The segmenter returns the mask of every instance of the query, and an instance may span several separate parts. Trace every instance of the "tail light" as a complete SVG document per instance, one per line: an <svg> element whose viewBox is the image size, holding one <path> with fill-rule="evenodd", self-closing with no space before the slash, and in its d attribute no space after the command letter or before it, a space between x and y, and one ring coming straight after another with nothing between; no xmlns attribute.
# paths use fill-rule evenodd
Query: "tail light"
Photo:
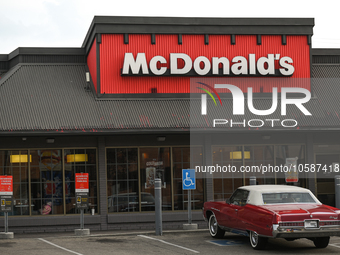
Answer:
<svg viewBox="0 0 340 255"><path fill-rule="evenodd" d="M318 224L321 226L329 226L340 225L340 221L323 221Z"/></svg>

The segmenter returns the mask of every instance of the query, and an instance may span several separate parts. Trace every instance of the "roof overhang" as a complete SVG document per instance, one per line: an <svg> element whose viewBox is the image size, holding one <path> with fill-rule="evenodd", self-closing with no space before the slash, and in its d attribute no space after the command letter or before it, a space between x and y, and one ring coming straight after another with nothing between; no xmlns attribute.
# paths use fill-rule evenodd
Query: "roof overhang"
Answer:
<svg viewBox="0 0 340 255"><path fill-rule="evenodd" d="M216 18L172 17L151 17L95 16L88 31L82 46L88 53L96 34L208 34L255 35L313 35L314 18Z"/></svg>

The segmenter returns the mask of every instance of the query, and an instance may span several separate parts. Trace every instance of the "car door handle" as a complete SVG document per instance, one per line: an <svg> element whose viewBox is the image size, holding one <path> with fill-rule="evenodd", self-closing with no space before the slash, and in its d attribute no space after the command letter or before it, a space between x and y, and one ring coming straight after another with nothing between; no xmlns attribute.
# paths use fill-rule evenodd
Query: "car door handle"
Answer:
<svg viewBox="0 0 340 255"><path fill-rule="evenodd" d="M237 211L238 213L238 209L234 209L236 213Z"/></svg>

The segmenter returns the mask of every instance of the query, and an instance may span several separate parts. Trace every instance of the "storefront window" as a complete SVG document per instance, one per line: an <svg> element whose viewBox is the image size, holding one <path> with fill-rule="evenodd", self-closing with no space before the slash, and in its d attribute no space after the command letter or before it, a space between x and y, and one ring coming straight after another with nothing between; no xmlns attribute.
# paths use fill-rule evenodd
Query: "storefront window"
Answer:
<svg viewBox="0 0 340 255"><path fill-rule="evenodd" d="M244 173L245 181L245 185L249 185L249 180L252 176L256 177L256 184L275 184L275 172L271 171L262 171L263 167L266 167L267 170L274 166L274 145L261 145L259 146L244 146L244 154L246 155L244 159L244 165L250 167L247 169L255 171L246 172Z"/></svg>
<svg viewBox="0 0 340 255"><path fill-rule="evenodd" d="M79 172L89 173L90 179L90 192L89 196L90 208L97 210L97 184L96 149L69 149L65 150L59 149L40 149L42 150L0 151L0 175L13 175L13 211L12 215L58 215L68 213L79 213L75 208L75 203L74 194L75 190L74 183L74 174Z"/></svg>
<svg viewBox="0 0 340 255"><path fill-rule="evenodd" d="M243 175L231 173L219 173L218 178L214 178L213 182L214 188L214 199L219 200L224 200L230 197L234 190L239 187L243 185ZM243 150L242 146L213 146L213 165L226 166L233 166L237 168L235 169L239 169L243 164L242 152Z"/></svg>
<svg viewBox="0 0 340 255"><path fill-rule="evenodd" d="M32 202L33 206L32 210L32 214L35 215L64 214L63 199L63 191L64 193L63 184L62 159L62 150L32 150L31 153L32 157L31 170L31 183L32 187L31 191L32 195Z"/></svg>
<svg viewBox="0 0 340 255"><path fill-rule="evenodd" d="M244 145L240 146L213 146L213 164L236 166L235 170L239 170L241 166L247 170L240 174L236 175L228 173L224 173L220 174L219 178L214 178L214 199L227 199L237 187L244 185L249 185L250 176L255 176L257 184L287 184L286 179L286 174L282 171L268 171L264 172L260 170L265 166L268 170L271 167L283 165L287 164L290 159L296 159L297 164L305 164L305 145L261 145L251 146ZM299 186L306 187L307 183L307 177L303 174L299 173L297 185Z"/></svg>
<svg viewBox="0 0 340 255"><path fill-rule="evenodd" d="M140 148L140 173L141 195L141 211L154 211L155 207L154 194L154 187L155 189L154 180L157 178L161 179L162 189L162 210L172 210L172 202L171 183L170 152L170 148L166 147L156 147L154 148Z"/></svg>
<svg viewBox="0 0 340 255"><path fill-rule="evenodd" d="M66 212L67 214L74 213L80 213L80 209L75 209L75 173L89 173L89 208L83 212L85 213L94 208L97 213L97 182L96 159L96 149L68 149L64 151L65 157L65 164L64 162L65 170L65 200Z"/></svg>
<svg viewBox="0 0 340 255"><path fill-rule="evenodd" d="M107 176L108 212L132 212L155 211L155 178L161 179L162 193L162 211L181 210L186 210L188 201L187 192L183 192L182 187L182 169L186 169L190 168L190 147L145 147L141 148L109 148L106 150L107 164ZM192 191L191 195L192 205L192 209L201 209L204 201L204 179L196 179L196 190ZM196 147L191 161L199 165L202 165L202 147ZM171 172L171 164L174 168ZM171 188L173 183L174 189Z"/></svg>
<svg viewBox="0 0 340 255"><path fill-rule="evenodd" d="M112 149L107 149L107 180L108 208L108 212L132 212L139 211L139 200L138 177L138 148L114 148Z"/></svg>
<svg viewBox="0 0 340 255"><path fill-rule="evenodd" d="M28 169L28 161L29 159L27 151L0 151L0 175L9 175L13 176L13 212L8 215L29 215L29 192Z"/></svg>
<svg viewBox="0 0 340 255"><path fill-rule="evenodd" d="M315 164L322 169L314 175L318 177L316 179L316 190L318 199L323 203L329 205L336 206L335 199L335 176L339 174L334 167L340 163L340 145L336 144L330 144L324 143L320 144L314 145L315 160Z"/></svg>
<svg viewBox="0 0 340 255"><path fill-rule="evenodd" d="M174 196L174 210L186 210L188 206L188 191L183 191L182 178L182 169L190 169L190 161L195 165L202 165L202 160L203 156L201 147L191 147L193 148L185 147L181 147L179 148L173 148L173 172ZM201 209L203 205L204 201L204 179L200 178L196 178L196 190L192 190L191 193L192 209ZM193 150L192 151L191 155L189 150ZM190 160L190 155L193 157Z"/></svg>

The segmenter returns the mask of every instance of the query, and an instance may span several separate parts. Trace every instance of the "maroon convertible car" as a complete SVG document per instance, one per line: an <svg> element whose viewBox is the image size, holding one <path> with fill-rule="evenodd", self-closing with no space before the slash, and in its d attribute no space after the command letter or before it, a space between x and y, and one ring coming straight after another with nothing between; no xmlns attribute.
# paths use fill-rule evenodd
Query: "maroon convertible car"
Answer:
<svg viewBox="0 0 340 255"><path fill-rule="evenodd" d="M340 209L321 204L310 190L294 186L278 185L256 185L252 186L244 186L237 189L227 201L212 202L205 202L203 210L204 218L208 221L210 234L215 238L223 238L225 231L249 236L251 246L255 249L264 249L267 242L268 238L284 238L290 241L301 238L307 238L313 241L317 248L324 248L328 246L330 236L340 236Z"/></svg>

